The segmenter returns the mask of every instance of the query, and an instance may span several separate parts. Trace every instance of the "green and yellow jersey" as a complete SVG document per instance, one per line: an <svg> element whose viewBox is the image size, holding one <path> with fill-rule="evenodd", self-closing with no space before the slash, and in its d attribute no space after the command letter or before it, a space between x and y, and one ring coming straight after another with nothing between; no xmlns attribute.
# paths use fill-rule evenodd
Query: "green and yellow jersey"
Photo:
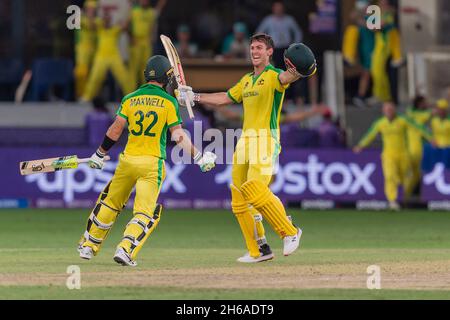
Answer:
<svg viewBox="0 0 450 320"><path fill-rule="evenodd" d="M177 100L166 92L161 87L151 84L145 84L134 92L124 97L120 107L117 112L117 115L127 120L129 134L127 144L124 151L126 155L140 156L141 155L149 155L161 158L166 160L166 149L167 129L174 126L183 123L179 113Z"/></svg>
<svg viewBox="0 0 450 320"><path fill-rule="evenodd" d="M143 43L150 45L150 40L157 17L157 12L151 7L145 8L138 6L134 6L131 12L131 34L134 40Z"/></svg>
<svg viewBox="0 0 450 320"><path fill-rule="evenodd" d="M439 117L433 117L431 121L431 127L433 135L434 140L439 148L450 148L450 117L445 118L443 119Z"/></svg>
<svg viewBox="0 0 450 320"><path fill-rule="evenodd" d="M256 76L252 73L247 74L234 86L228 90L227 94L230 99L236 103L243 103L243 136L263 135L268 136L272 135L279 142L279 127L280 117L285 91L290 85L282 85L279 80L279 74L284 71L276 68L269 64L260 75Z"/></svg>
<svg viewBox="0 0 450 320"><path fill-rule="evenodd" d="M424 127L431 120L432 112L428 110L415 110L411 109L406 112L407 117L418 125ZM422 140L422 136L420 132L414 128L408 128L408 142L409 150L413 152L422 152L423 145Z"/></svg>
<svg viewBox="0 0 450 320"><path fill-rule="evenodd" d="M408 130L411 129L417 130L419 134L428 140L432 141L432 136L424 128L419 126L407 118L402 116L397 116L391 122L387 117L383 117L376 121L362 139L358 145L364 148L371 144L378 134L381 134L383 145L383 153L385 154L394 155L408 152L408 147L407 143L408 135Z"/></svg>
<svg viewBox="0 0 450 320"><path fill-rule="evenodd" d="M122 30L121 26L116 25L109 28L105 28L103 21L100 19L96 21L98 42L97 47L97 55L101 57L111 57L109 56L120 54L118 46L119 37L120 37Z"/></svg>

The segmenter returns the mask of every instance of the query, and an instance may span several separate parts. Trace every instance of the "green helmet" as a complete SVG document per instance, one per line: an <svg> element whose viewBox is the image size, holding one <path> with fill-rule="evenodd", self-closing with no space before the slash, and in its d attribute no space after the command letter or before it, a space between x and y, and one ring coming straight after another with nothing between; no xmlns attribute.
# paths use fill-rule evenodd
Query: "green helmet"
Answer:
<svg viewBox="0 0 450 320"><path fill-rule="evenodd" d="M291 45L284 51L284 57L285 61L288 60L291 64L295 66L297 71L303 76L306 77L312 76L317 71L317 67L316 60L314 54L311 49L302 43L296 43Z"/></svg>
<svg viewBox="0 0 450 320"><path fill-rule="evenodd" d="M153 81L166 85L169 83L173 75L173 69L169 61L165 56L159 55L155 55L148 60L144 73L145 80L146 82Z"/></svg>

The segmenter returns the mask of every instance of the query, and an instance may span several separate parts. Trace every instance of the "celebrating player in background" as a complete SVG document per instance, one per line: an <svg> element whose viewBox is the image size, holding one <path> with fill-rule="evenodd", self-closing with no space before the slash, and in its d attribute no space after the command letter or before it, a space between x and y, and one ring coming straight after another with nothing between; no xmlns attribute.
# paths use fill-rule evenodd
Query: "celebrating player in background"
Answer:
<svg viewBox="0 0 450 320"><path fill-rule="evenodd" d="M125 30L127 25L125 22L120 25L114 25L110 13L106 12L103 18L99 18L96 22L98 44L91 73L88 80L82 99L82 101L91 101L98 93L104 81L108 71L111 71L115 79L119 84L123 94L132 90L133 86L129 80L128 72L126 69L119 50L118 43L121 32Z"/></svg>
<svg viewBox="0 0 450 320"><path fill-rule="evenodd" d="M210 171L215 165L215 155L209 152L202 155L193 145L181 127L182 121L179 114L177 101L164 90L173 76L173 70L167 58L162 56L154 56L148 61L144 74L147 83L134 92L124 97L114 122L108 130L102 144L92 156L89 165L96 169L102 169L104 164L103 158L120 137L127 123L129 132L128 141L124 151L119 158L119 163L112 179L107 185L99 197L97 203L88 220L87 228L80 241L79 246L80 257L88 260L98 253L102 244L120 212L124 207L134 187L136 187L136 193L133 211L134 218L127 224L122 241L118 245L114 258L117 263L129 266L136 266L135 258L146 240L156 227L161 217L162 206L156 202L165 176L166 142L167 128L171 132L172 138L184 151L190 154L203 172Z"/></svg>
<svg viewBox="0 0 450 320"><path fill-rule="evenodd" d="M139 86L144 80L142 73L142 69L144 68L149 56L152 56L152 45L155 27L158 17L166 4L167 0L159 0L154 8L150 4L150 0L139 0L137 5L133 6L130 18L131 30L131 48L130 65L131 79L130 79L135 86Z"/></svg>
<svg viewBox="0 0 450 320"><path fill-rule="evenodd" d="M288 71L275 68L269 63L274 51L274 44L272 38L265 34L257 34L250 38L250 53L254 71L243 76L241 80L227 92L207 94L194 94L191 87L183 86L179 87L178 101L184 101L184 95L189 95L194 101L218 107L226 106L235 103L243 103L244 114L243 129L242 135L237 144L233 160L231 193L232 201L231 206L240 226L249 252L238 260L239 262L250 263L273 259L273 254L266 241L260 213L270 224L284 242L283 254L286 256L291 254L298 248L302 231L293 224L286 214L285 208L278 197L273 194L269 187L273 174L276 160L280 152L279 135L279 120L285 91L291 83L301 78L313 75L317 71L316 62L313 54L304 44L293 44L285 51L285 60Z"/></svg>
<svg viewBox="0 0 450 320"><path fill-rule="evenodd" d="M384 116L375 122L359 143L354 149L354 152L359 153L373 142L377 135L381 133L383 144L383 149L381 157L385 184L385 195L389 202L389 206L391 210L399 210L400 206L397 202L399 185L402 185L406 199L409 195L408 192L412 177L413 179L411 160L408 149L407 137L409 129L414 129L423 137L432 142L432 136L424 129L405 117L397 115L396 107L391 101L383 104L383 112Z"/></svg>
<svg viewBox="0 0 450 320"><path fill-rule="evenodd" d="M81 18L81 28L76 33L76 44L75 49L76 57L74 75L75 79L76 97L80 98L83 94L88 77L90 68L94 57L96 46L96 28L95 26L97 5L95 1L90 0L85 2L83 14Z"/></svg>
<svg viewBox="0 0 450 320"><path fill-rule="evenodd" d="M412 177L410 186L408 188L408 193L412 195L412 193L419 183L421 179L421 166L423 155L423 139L420 133L414 128L408 128L408 148L410 155L411 159L412 171L413 176ZM411 109L407 111L406 116L420 126L424 126L428 123L433 113L429 110L427 100L423 96L418 96L414 99L413 106Z"/></svg>

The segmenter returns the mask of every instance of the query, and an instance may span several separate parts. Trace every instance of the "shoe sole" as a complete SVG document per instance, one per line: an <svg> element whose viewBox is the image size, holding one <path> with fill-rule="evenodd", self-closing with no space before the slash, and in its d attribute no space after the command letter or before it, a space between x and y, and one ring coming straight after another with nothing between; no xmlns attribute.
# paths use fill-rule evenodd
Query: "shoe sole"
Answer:
<svg viewBox="0 0 450 320"><path fill-rule="evenodd" d="M115 262L123 266L127 266L132 267L138 266L136 265L130 264L128 263L123 259L119 256L114 256L113 259Z"/></svg>
<svg viewBox="0 0 450 320"><path fill-rule="evenodd" d="M242 263L250 264L253 263L257 263L269 261L273 259L274 259L274 255L272 254L268 255L266 255L257 259L256 259L252 261L241 261L237 260L237 262Z"/></svg>
<svg viewBox="0 0 450 320"><path fill-rule="evenodd" d="M292 254L299 248L301 240L302 232L302 230L301 229L297 229L299 230L298 235L298 244L296 248L292 251L291 252L286 254L287 253L283 253L284 256L286 257Z"/></svg>

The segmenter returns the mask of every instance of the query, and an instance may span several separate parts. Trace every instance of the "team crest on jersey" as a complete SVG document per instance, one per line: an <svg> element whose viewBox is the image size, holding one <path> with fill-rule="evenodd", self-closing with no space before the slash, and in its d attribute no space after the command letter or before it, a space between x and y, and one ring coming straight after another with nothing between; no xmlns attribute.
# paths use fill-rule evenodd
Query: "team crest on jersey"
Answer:
<svg viewBox="0 0 450 320"><path fill-rule="evenodd" d="M264 79L262 79L258 81L257 85L263 85L264 83Z"/></svg>

